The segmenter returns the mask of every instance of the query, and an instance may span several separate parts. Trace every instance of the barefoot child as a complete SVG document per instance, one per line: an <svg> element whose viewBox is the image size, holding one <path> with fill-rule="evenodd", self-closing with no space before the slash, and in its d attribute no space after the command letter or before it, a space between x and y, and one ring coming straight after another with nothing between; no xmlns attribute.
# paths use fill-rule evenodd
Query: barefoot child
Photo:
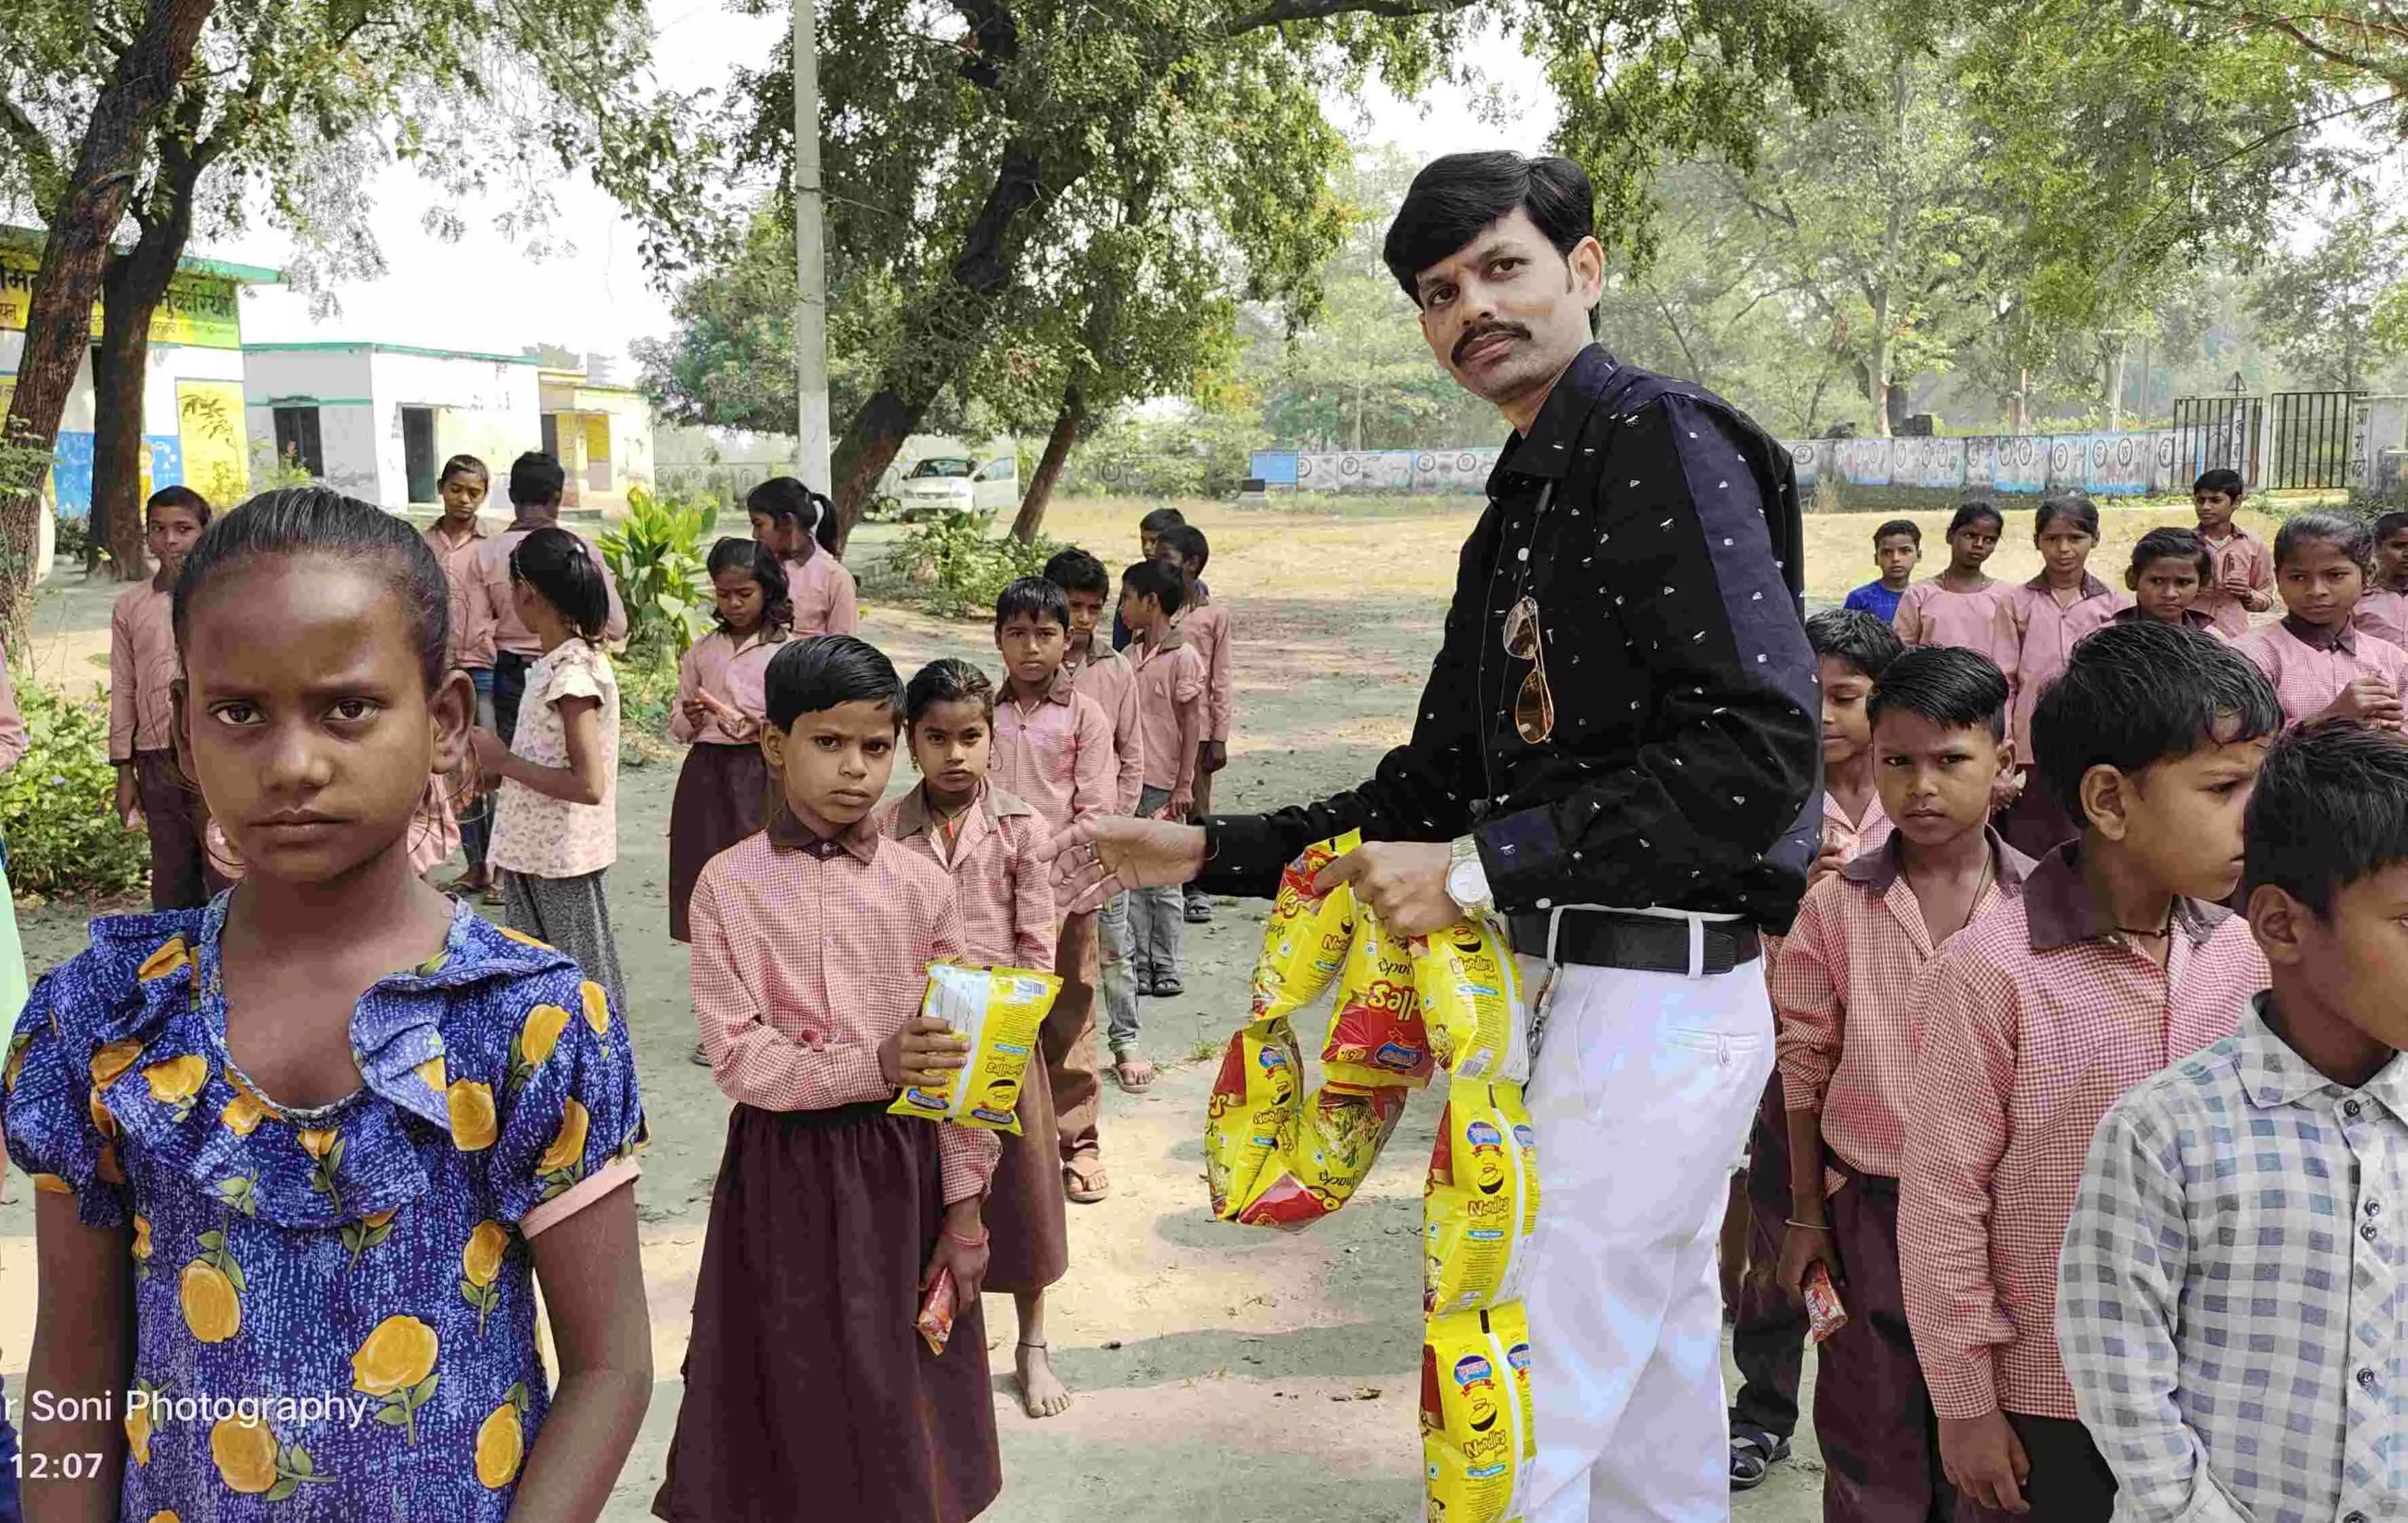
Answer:
<svg viewBox="0 0 2408 1523"><path fill-rule="evenodd" d="M958 1523L983 1511L1001 1487L980 1295L989 1251L980 1208L998 1155L996 1134L888 1113L903 1085L946 1083L966 1061L960 1038L919 1013L930 962L961 959L966 950L953 881L928 855L881 837L873 814L893 769L904 693L888 659L856 638L789 640L766 672L764 746L782 798L768 826L706 867L691 901L693 1002L717 1084L734 1104L697 1281L683 1399L653 1515L675 1523L784 1523L805 1515L865 1523ZM924 1290L942 1271L957 1288L956 1316L942 1353L932 1353L914 1326Z"/></svg>
<svg viewBox="0 0 2408 1523"><path fill-rule="evenodd" d="M906 689L907 737L923 782L915 790L880 808L882 833L933 860L952 877L961 917L966 961L976 966L1050 970L1059 936L1049 876L1030 856L1045 827L1032 806L989 783L995 691L985 674L965 662L945 659L921 669ZM1022 1134L1005 1135L984 1210L991 1245L984 1289L1013 1296L1019 1329L1015 1360L1024 1409L1033 1418L1067 1411L1071 1399L1051 1365L1045 1329L1045 1289L1067 1272L1067 1227L1054 1107L1043 1062L1029 1064L1016 1108Z"/></svg>
<svg viewBox="0 0 2408 1523"><path fill-rule="evenodd" d="M1131 658L1137 668L1147 765L1138 814L1146 819L1186 820L1194 814L1194 778L1206 722L1208 680L1203 661L1173 622L1185 602L1185 575L1159 560L1146 560L1126 568L1122 581L1121 615L1132 630ZM1139 888L1130 895L1137 984L1140 994L1161 999L1183 996L1182 948L1184 919L1182 892L1174 886Z"/></svg>
<svg viewBox="0 0 2408 1523"><path fill-rule="evenodd" d="M2087 496L2074 491L2043 496L2035 515L2034 543L2043 560L2042 573L2009 593L2009 608L2017 637L2010 731L2025 746L2032 711L2041 692L2062 671L2071 646L2086 634L2111 621L2126 598L2088 571L2087 560L2100 540L2099 510ZM2028 778L2017 785L2015 803L2001 815L2000 832L2020 851L2036 858L2077 833L2070 815L2045 787L2029 786ZM2028 761L2015 769L2028 773Z"/></svg>
<svg viewBox="0 0 2408 1523"><path fill-rule="evenodd" d="M1953 516L1948 535L1951 562L1938 577L1912 585L1902 596L1892 623L1907 646L1951 645L1973 650L1990 657L2014 683L2019 640L2010 605L2012 590L1988 576L1984 569L2003 533L2004 519L1997 507L1985 499L1966 501Z"/></svg>
<svg viewBox="0 0 2408 1523"><path fill-rule="evenodd" d="M2258 667L2274 684L2287 723L2297 725L2320 717L2352 717L2397 729L2401 723L2403 692L2408 692L2408 652L2354 626L2355 609L2366 584L2371 541L2362 520L2321 510L2292 515L2277 533L2274 554L2278 588L2287 611L2280 622L2251 629L2233 639L2230 647Z"/></svg>
<svg viewBox="0 0 2408 1523"><path fill-rule="evenodd" d="M2408 1175L2408 1011L2397 994L2408 978L2400 923L2408 913L2408 740L2350 722L2330 720L2287 733L2270 752L2247 809L2245 891L2251 927L2271 966L2271 988L2252 1000L2236 1034L2185 1058L2131 1090L2110 1111L2092 1142L2063 1247L2055 1327L2083 1419L2115 1476L2122 1516L2137 1518L2371 1518L2396 1512L2404 1489L2397 1384L2403 1330L2396 1275L2395 1208Z"/></svg>
<svg viewBox="0 0 2408 1523"><path fill-rule="evenodd" d="M2230 639L2251 628L2250 614L2266 611L2275 607L2273 561L2265 543L2233 522L2246 491L2243 478L2235 469L2216 468L2202 472L2196 480L2192 495L2198 528L2210 552L2214 569L2197 605L2212 618L2218 633Z"/></svg>
<svg viewBox="0 0 2408 1523"><path fill-rule="evenodd" d="M2214 564L2202 539L2193 530L2165 526L2145 533L2134 546L2125 581L2133 596L2132 602L2114 614L2114 623L2153 622L2214 633L2214 620L2195 606L2213 571Z"/></svg>
<svg viewBox="0 0 2408 1523"><path fill-rule="evenodd" d="M1050 836L1082 819L1116 812L1118 800L1112 723L1097 701L1081 691L1065 663L1070 621L1068 599L1060 587L1042 578L1022 578L1009 584L996 600L995 636L1006 674L992 739L994 782L1035 809ZM1099 1146L1100 1082L1095 1027L1095 999L1101 973L1096 914L1092 912L1065 918L1052 967L1065 983L1040 1031L1055 1113L1065 1193L1076 1203L1096 1203L1110 1192Z"/></svg>
<svg viewBox="0 0 2408 1523"><path fill-rule="evenodd" d="M1906 1325L1898 1263L1899 1179L1913 1091L1914 976L1970 920L2017 894L2032 863L1987 827L1992 787L2014 755L2004 743L2008 686L1986 657L1952 648L1910 651L1887 668L1870 699L1877 782L1893 835L1811 887L1771 976L1794 1191L1776 1276L1784 1294L1799 1297L1810 1268L1819 1262L1839 1288L1850 1320L1817 1350L1814 1429L1827 1458L1824 1514L1828 1523L1948 1518L1956 1498L1937 1462L1937 1425Z"/></svg>
<svg viewBox="0 0 2408 1523"><path fill-rule="evenodd" d="M110 693L109 755L117 769L115 811L128 831L147 826L151 865L151 903L156 910L198 908L228 881L209 869L202 842L206 825L172 745L172 686L179 673L171 621L171 589L187 554L211 520L211 507L199 494L180 485L155 492L146 507L146 547L158 568L152 577L121 593L112 609L109 653Z"/></svg>
<svg viewBox="0 0 2408 1523"><path fill-rule="evenodd" d="M1905 1312L1936 1412L1943 1472L1959 1493L1958 1523L2000 1523L2027 1513L2035 1523L2108 1523L2115 1485L2080 1422L2053 1332L2057 1264L2091 1134L2117 1095L2186 1054L2231 1033L2243 1000L2264 983L2264 964L2243 924L2220 908L2242 872L2241 812L2281 711L2263 675L2211 637L2153 623L2103 628L2082 642L2034 713L2032 743L2045 784L2078 807L2083 832L2028 874L2021 896L1971 924L1929 961L1909 997L1921 1020L1906 1118L1899 1233Z"/></svg>
<svg viewBox="0 0 2408 1523"><path fill-rule="evenodd" d="M1851 591L1842 604L1845 610L1870 612L1886 622L1893 621L1899 602L1910 585L1914 568L1920 562L1921 530L1913 519L1899 518L1887 521L1877 527L1872 536L1876 564L1880 574L1876 580Z"/></svg>
<svg viewBox="0 0 2408 1523"><path fill-rule="evenodd" d="M1212 777L1226 767L1230 714L1230 626L1227 608L1213 601L1201 578L1210 561L1210 542L1203 531L1183 524L1163 530L1151 558L1177 565L1187 580L1187 598L1176 624L1205 667L1207 681L1205 727L1196 764L1195 813L1211 813ZM1192 884L1184 889L1185 920L1192 925L1211 922L1211 897Z"/></svg>
<svg viewBox="0 0 2408 1523"><path fill-rule="evenodd" d="M424 535L445 573L450 591L451 639L447 658L452 668L468 671L477 696L476 724L494 728L493 708L494 648L493 629L482 616L485 605L480 590L477 565L480 550L487 539L479 513L489 489L489 474L482 460L464 453L446 461L437 485L443 511ZM492 798L480 796L469 798L458 812L457 825L468 869L450 886L452 893L482 897L492 887L486 861L492 816Z"/></svg>
<svg viewBox="0 0 2408 1523"><path fill-rule="evenodd" d="M832 502L793 477L776 477L754 487L746 499L755 539L777 553L787 576L794 635L854 634L859 625L856 581L835 553L837 524Z"/></svg>
<svg viewBox="0 0 2408 1523"><path fill-rule="evenodd" d="M516 548L509 562L516 616L534 633L542 654L528 672L514 749L481 726L469 733L480 774L500 783L489 860L501 876L507 924L572 957L624 1009L624 984L605 892L606 870L616 860L620 697L615 671L598 643L607 615L606 587L580 540L564 529L547 528L529 533Z"/></svg>
<svg viewBox="0 0 2408 1523"><path fill-rule="evenodd" d="M29 1382L58 1398L116 1398L110 1416L29 1422L27 1453L99 1455L97 1473L29 1483L34 1516L128 1517L313 1517L596 1518L638 1429L653 1378L631 1183L645 1132L626 1027L604 992L561 954L496 930L408 870L406 836L427 781L457 761L474 702L468 679L446 668L446 579L425 541L402 520L320 487L258 496L211 527L184 565L174 607L184 684L179 732L201 790L248 866L244 881L208 909L94 920L91 948L43 979L7 1063L7 1125L13 1158L36 1177L39 1296ZM301 1407L179 1418L153 1398L282 1397ZM536 1345L535 1289L539 1277L560 1360L556 1387ZM304 1396L358 1403L313 1411Z"/></svg>
<svg viewBox="0 0 2408 1523"><path fill-rule="evenodd" d="M678 695L669 721L670 736L692 744L680 772L669 827L669 928L673 941L689 941L689 906L693 886L710 859L764 826L769 777L758 745L767 667L787 638L792 613L786 579L773 553L754 540L728 538L718 540L708 559L718 627L681 658Z"/></svg>

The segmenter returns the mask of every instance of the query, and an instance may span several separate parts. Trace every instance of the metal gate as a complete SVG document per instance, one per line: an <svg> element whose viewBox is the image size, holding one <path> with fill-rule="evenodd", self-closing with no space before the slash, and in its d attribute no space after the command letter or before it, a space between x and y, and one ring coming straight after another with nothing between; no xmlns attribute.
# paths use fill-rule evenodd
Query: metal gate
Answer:
<svg viewBox="0 0 2408 1523"><path fill-rule="evenodd" d="M2347 486L2354 453L2354 421L2357 400L2363 393L2335 391L2282 393L2272 395L2272 462L2263 485L2268 489L2340 488Z"/></svg>
<svg viewBox="0 0 2408 1523"><path fill-rule="evenodd" d="M2249 487L2260 486L2260 441L2265 406L2264 397L2227 394L2176 398L2174 405L2174 473L2176 489L2186 491L2190 481L2209 469L2227 468L2239 471Z"/></svg>

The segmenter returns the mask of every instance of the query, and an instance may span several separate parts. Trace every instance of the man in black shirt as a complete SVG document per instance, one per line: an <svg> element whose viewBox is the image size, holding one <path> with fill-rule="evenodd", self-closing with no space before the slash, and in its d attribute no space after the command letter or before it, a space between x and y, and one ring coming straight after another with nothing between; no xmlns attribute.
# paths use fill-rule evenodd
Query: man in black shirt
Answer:
<svg viewBox="0 0 2408 1523"><path fill-rule="evenodd" d="M1570 162L1490 152L1440 158L1418 176L1386 238L1386 263L1416 304L1433 353L1466 388L1495 403L1515 432L1489 481L1489 505L1465 546L1442 641L1411 738L1355 790L1264 816L1208 818L1194 826L1104 818L1073 827L1049 845L1066 905L1143 884L1195 881L1219 892L1268 896L1305 845L1359 828L1368 843L1326 870L1399 933L1425 934L1481 913L1505 922L1534 1006L1529 1104L1542 1158L1543 1201L1526 1283L1541 1452L1514 1510L1531 1523L1724 1517L1729 1505L1715 1246L1727 1180L1774 1060L1758 934L1789 926L1819 839L1820 700L1800 619L1801 527L1787 453L1732 407L1697 386L1622 365L1590 338L1603 265L1587 177Z"/></svg>

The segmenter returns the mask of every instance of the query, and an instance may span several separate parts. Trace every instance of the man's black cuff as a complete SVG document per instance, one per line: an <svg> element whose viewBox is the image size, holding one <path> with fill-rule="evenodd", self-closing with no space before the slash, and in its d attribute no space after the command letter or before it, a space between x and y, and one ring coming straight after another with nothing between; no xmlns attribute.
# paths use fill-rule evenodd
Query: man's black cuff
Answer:
<svg viewBox="0 0 2408 1523"><path fill-rule="evenodd" d="M1281 872L1293 854L1285 846L1286 834L1274 815L1208 816L1198 822L1206 835L1206 864L1195 883L1206 892L1238 897L1268 898L1276 895Z"/></svg>

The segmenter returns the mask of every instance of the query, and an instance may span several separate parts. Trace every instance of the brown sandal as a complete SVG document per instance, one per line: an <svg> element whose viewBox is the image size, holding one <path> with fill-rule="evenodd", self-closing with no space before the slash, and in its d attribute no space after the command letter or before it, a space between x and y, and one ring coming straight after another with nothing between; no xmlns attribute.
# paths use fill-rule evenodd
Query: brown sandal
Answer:
<svg viewBox="0 0 2408 1523"><path fill-rule="evenodd" d="M1090 1204L1101 1201L1109 1195L1111 1186L1108 1174L1098 1158L1088 1157L1070 1161L1063 1166L1067 1199L1075 1203Z"/></svg>

